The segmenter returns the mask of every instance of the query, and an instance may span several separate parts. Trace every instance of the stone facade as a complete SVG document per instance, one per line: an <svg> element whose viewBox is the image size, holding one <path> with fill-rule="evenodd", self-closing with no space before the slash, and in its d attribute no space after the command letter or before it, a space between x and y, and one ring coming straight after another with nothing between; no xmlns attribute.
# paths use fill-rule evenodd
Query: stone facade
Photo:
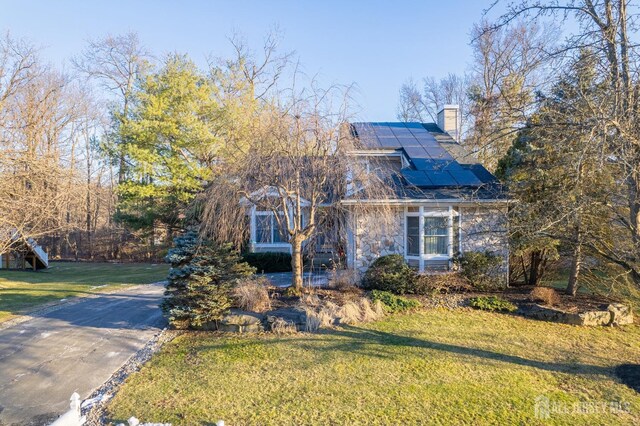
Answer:
<svg viewBox="0 0 640 426"><path fill-rule="evenodd" d="M481 252L488 251L502 258L502 265L500 269L504 275L505 285L508 280L509 258L508 223L507 208L484 207L475 206L473 207L463 207L459 208L460 217L461 241L461 252Z"/></svg>
<svg viewBox="0 0 640 426"><path fill-rule="evenodd" d="M352 211L350 219L350 231L348 241L348 251L351 261L349 266L364 272L376 258L390 254L405 254L405 237L404 233L405 211L404 207L398 207L392 211L391 220L382 222L378 213L361 208ZM508 272L508 240L506 208L493 208L481 206L461 207L455 206L462 217L460 219L461 251L490 251L503 258L503 266L500 271L504 273L506 283Z"/></svg>
<svg viewBox="0 0 640 426"><path fill-rule="evenodd" d="M379 257L391 254L404 254L404 208L393 209L390 220L381 221L379 213L365 209L358 209L352 212L350 220L351 225L348 250L352 253L353 264L351 266L362 272L366 270L373 261Z"/></svg>

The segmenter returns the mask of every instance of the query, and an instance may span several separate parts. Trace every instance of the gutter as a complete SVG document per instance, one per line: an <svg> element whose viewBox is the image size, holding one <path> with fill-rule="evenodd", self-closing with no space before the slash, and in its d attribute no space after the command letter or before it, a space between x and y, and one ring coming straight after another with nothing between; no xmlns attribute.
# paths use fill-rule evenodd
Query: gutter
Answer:
<svg viewBox="0 0 640 426"><path fill-rule="evenodd" d="M512 203L515 201L509 199L505 200L493 199L469 200L463 200L455 198L450 199L440 199L436 200L426 199L395 199L373 200L344 200L340 201L341 204L349 206L366 205L378 205L382 204L387 205L419 205L423 204L444 205L449 205L453 204L460 205L493 205L491 204L500 205L507 205Z"/></svg>

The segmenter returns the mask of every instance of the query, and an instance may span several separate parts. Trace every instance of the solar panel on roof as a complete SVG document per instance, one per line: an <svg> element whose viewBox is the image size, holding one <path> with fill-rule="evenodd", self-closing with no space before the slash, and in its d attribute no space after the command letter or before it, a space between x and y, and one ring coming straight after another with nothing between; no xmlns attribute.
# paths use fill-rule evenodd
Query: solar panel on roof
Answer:
<svg viewBox="0 0 640 426"><path fill-rule="evenodd" d="M444 171L431 171L427 173L434 186L457 186L457 183L452 176L448 172Z"/></svg>
<svg viewBox="0 0 640 426"><path fill-rule="evenodd" d="M438 141L432 132L439 132L435 125L416 123L397 123L380 122L376 123L354 123L354 128L365 146L372 148L402 148L411 161L412 169L402 169L402 175L408 183L417 187L441 187L474 186L481 185L485 176L479 177L471 170L460 165L452 156ZM487 176L491 176L487 171Z"/></svg>
<svg viewBox="0 0 640 426"><path fill-rule="evenodd" d="M404 178L406 179L409 184L419 187L423 187L432 186L433 183L427 174L423 171L403 170L401 173Z"/></svg>
<svg viewBox="0 0 640 426"><path fill-rule="evenodd" d="M424 148L420 147L406 146L407 147L402 147L410 158L429 158L427 152Z"/></svg>
<svg viewBox="0 0 640 426"><path fill-rule="evenodd" d="M467 170L460 171L455 171L449 172L459 185L463 186L480 185L481 181L471 172Z"/></svg>

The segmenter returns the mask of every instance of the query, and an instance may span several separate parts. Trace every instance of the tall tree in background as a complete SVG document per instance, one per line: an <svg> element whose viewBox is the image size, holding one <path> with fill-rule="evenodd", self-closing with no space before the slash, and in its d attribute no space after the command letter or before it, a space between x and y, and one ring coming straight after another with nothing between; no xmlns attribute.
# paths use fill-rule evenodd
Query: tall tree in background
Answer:
<svg viewBox="0 0 640 426"><path fill-rule="evenodd" d="M548 53L547 59L557 58L561 54L591 49L597 75L596 79L607 88L601 100L595 99L588 93L580 93L586 113L595 119L590 121L590 133L606 138L601 154L601 164L611 170L615 185L610 188L610 202L605 204L614 220L602 222L606 231L611 234L614 244L608 244L609 239L599 240L595 239L587 245L601 259L619 267L636 285L640 285L640 130L638 116L639 110L637 90L638 84L638 63L632 59L636 52L637 42L631 38L637 37L636 26L637 15L629 15L629 0L576 0L572 1L524 1L509 5L508 10L488 32L498 31L517 19L539 20L546 17L552 20L572 19L578 24L578 30L569 36L559 48ZM571 125L566 116L562 116L554 123L569 130Z"/></svg>
<svg viewBox="0 0 640 426"><path fill-rule="evenodd" d="M186 206L204 186L217 159L220 142L213 132L217 113L219 108L214 98L215 87L197 68L194 63L182 55L172 54L167 56L161 68L145 78L135 96L129 119L121 128L120 139L129 141L123 149L128 166L124 179L118 186L120 212L118 217L136 228L150 231L153 238L153 229L158 223L171 229L178 226Z"/></svg>
<svg viewBox="0 0 640 426"><path fill-rule="evenodd" d="M498 170L510 185L513 192L520 202L512 210L512 231L516 237L516 251L530 255L528 269L522 259L525 278L540 275L539 267L551 258L557 245L564 251L572 263L567 288L567 294L576 295L585 257L595 255L590 248L597 244L613 244L608 228L602 225L613 220L607 207L612 201L610 194L615 183L610 173L610 169L601 154L607 143L607 136L594 131L594 124L599 118L589 106L603 103L603 86L597 79L593 58L589 51L584 51L566 70L565 74L550 91L549 95L540 99L540 106L505 157L501 160Z"/></svg>
<svg viewBox="0 0 640 426"><path fill-rule="evenodd" d="M400 97L397 118L404 122L416 121L421 122L437 122L437 113L447 104L454 104L460 106L461 124L460 140L464 139L469 129L470 119L469 115L470 105L469 91L471 84L470 76L466 75L449 74L440 80L433 77L424 77L422 90L420 90L412 79L403 84L400 90Z"/></svg>
<svg viewBox="0 0 640 426"><path fill-rule="evenodd" d="M474 26L471 37L473 60L469 70L463 75L450 74L440 80L430 77L424 79L424 86L421 91L411 79L401 87L397 118L403 121L436 121L438 111L446 104L456 104L460 106L461 120L461 133L460 142L468 147L488 169L494 170L498 161L507 151L517 130L524 125L533 108L535 90L539 89L544 78L543 68L546 49L553 45L553 40L556 33L551 26L544 27L534 24L519 22L495 31L485 31L490 26L486 21Z"/></svg>
<svg viewBox="0 0 640 426"><path fill-rule="evenodd" d="M517 22L496 31L485 31L490 24L482 22L473 28L472 35L473 62L471 72L471 85L469 89L471 125L465 144L473 151L487 168L494 170L499 159L505 155L517 130L523 126L533 109L535 91L543 88L543 68L546 49L553 45L553 38L555 33L552 29L531 23Z"/></svg>
<svg viewBox="0 0 640 426"><path fill-rule="evenodd" d="M117 159L118 173L118 183L122 183L125 179L127 170L126 151L127 139L120 139L124 134L118 130L129 120L136 89L136 83L143 78L149 66L150 55L142 45L136 33L128 33L124 35L113 36L109 35L101 39L89 41L86 49L77 57L73 59L73 64L78 71L87 77L98 82L101 88L115 97L110 106L114 128L110 135L114 138L110 147L113 156Z"/></svg>

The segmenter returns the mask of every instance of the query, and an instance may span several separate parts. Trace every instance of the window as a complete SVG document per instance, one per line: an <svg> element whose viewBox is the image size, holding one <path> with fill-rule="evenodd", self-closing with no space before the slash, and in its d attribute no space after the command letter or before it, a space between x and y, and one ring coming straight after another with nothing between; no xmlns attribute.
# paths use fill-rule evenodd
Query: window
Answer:
<svg viewBox="0 0 640 426"><path fill-rule="evenodd" d="M261 244L275 244L285 242L283 233L281 232L274 215L272 212L256 212L255 223L256 223L255 242Z"/></svg>
<svg viewBox="0 0 640 426"><path fill-rule="evenodd" d="M449 234L448 217L424 217L424 253L428 255L448 255L448 238Z"/></svg>
<svg viewBox="0 0 640 426"><path fill-rule="evenodd" d="M419 256L420 254L419 239L420 241L419 217L415 216L407 216L407 255L412 256Z"/></svg>

